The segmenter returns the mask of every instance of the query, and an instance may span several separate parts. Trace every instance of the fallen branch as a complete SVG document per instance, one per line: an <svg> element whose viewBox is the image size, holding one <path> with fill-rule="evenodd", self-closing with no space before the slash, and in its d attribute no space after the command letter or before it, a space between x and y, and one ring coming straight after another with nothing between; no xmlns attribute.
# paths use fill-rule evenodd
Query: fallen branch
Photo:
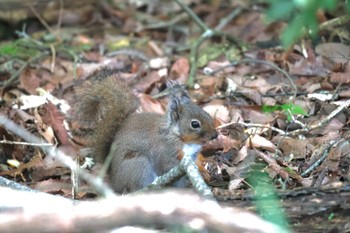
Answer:
<svg viewBox="0 0 350 233"><path fill-rule="evenodd" d="M23 231L30 232L100 232L130 225L135 225L145 227L151 227L174 229L188 229L195 232L230 232L277 233L288 232L250 213L238 209L230 208L222 208L217 203L207 199L204 199L192 192L186 192L182 190L132 196L114 197L92 202L79 202L74 204L72 201L59 196L53 196L43 193L35 193L16 191L6 188L0 188L1 195L0 218L0 232L14 233Z"/></svg>

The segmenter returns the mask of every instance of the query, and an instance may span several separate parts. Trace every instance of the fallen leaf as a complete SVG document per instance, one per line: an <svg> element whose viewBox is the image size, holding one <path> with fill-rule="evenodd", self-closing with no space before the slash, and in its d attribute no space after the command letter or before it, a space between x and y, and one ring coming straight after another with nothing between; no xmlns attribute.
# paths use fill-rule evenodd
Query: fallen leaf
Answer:
<svg viewBox="0 0 350 233"><path fill-rule="evenodd" d="M323 44L318 44L315 49L316 53L317 53L331 60L336 63L342 63L344 64L348 62L349 61L350 51L350 46L340 43L321 43Z"/></svg>

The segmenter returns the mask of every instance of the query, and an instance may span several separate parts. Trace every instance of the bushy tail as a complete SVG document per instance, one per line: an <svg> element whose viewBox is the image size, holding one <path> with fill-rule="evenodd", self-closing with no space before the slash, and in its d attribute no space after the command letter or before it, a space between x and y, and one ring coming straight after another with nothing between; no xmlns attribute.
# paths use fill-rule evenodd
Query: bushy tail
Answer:
<svg viewBox="0 0 350 233"><path fill-rule="evenodd" d="M124 120L135 111L138 106L137 98L132 94L130 89L119 79L117 70L103 69L95 72L91 75L83 82L77 88L76 98L73 111L73 120L79 121L79 123L92 129L92 133L88 136L89 146L93 148L95 158L102 161L107 157L114 136Z"/></svg>

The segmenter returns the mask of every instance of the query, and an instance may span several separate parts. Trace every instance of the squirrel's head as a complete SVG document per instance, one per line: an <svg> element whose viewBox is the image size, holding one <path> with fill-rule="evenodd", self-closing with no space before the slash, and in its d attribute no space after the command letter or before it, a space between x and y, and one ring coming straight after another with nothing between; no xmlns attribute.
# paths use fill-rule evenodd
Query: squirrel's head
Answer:
<svg viewBox="0 0 350 233"><path fill-rule="evenodd" d="M214 122L210 115L197 105L192 102L185 89L178 85L173 86L173 92L169 102L168 113L168 121L169 125L173 128L176 133L181 139L184 143L191 143L202 144L210 140L217 138L218 134L214 126Z"/></svg>

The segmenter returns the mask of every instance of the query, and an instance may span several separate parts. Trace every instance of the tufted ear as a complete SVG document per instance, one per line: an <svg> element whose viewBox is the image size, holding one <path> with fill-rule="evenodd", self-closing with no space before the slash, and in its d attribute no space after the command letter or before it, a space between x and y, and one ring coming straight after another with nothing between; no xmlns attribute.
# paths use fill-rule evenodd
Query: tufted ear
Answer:
<svg viewBox="0 0 350 233"><path fill-rule="evenodd" d="M167 85L169 90L169 95L168 116L168 123L171 124L177 124L177 123L180 119L180 118L183 113L184 109L187 104L191 103L191 100L187 92L184 87L177 82L173 81L167 81Z"/></svg>
<svg viewBox="0 0 350 233"><path fill-rule="evenodd" d="M172 99L176 99L182 104L186 104L191 102L191 100L188 94L188 93L182 85L175 81L167 81L167 87L169 88L170 92L170 98Z"/></svg>
<svg viewBox="0 0 350 233"><path fill-rule="evenodd" d="M180 100L177 98L173 97L169 100L168 113L168 117L170 121L168 122L174 123L178 122L183 111L184 107Z"/></svg>

